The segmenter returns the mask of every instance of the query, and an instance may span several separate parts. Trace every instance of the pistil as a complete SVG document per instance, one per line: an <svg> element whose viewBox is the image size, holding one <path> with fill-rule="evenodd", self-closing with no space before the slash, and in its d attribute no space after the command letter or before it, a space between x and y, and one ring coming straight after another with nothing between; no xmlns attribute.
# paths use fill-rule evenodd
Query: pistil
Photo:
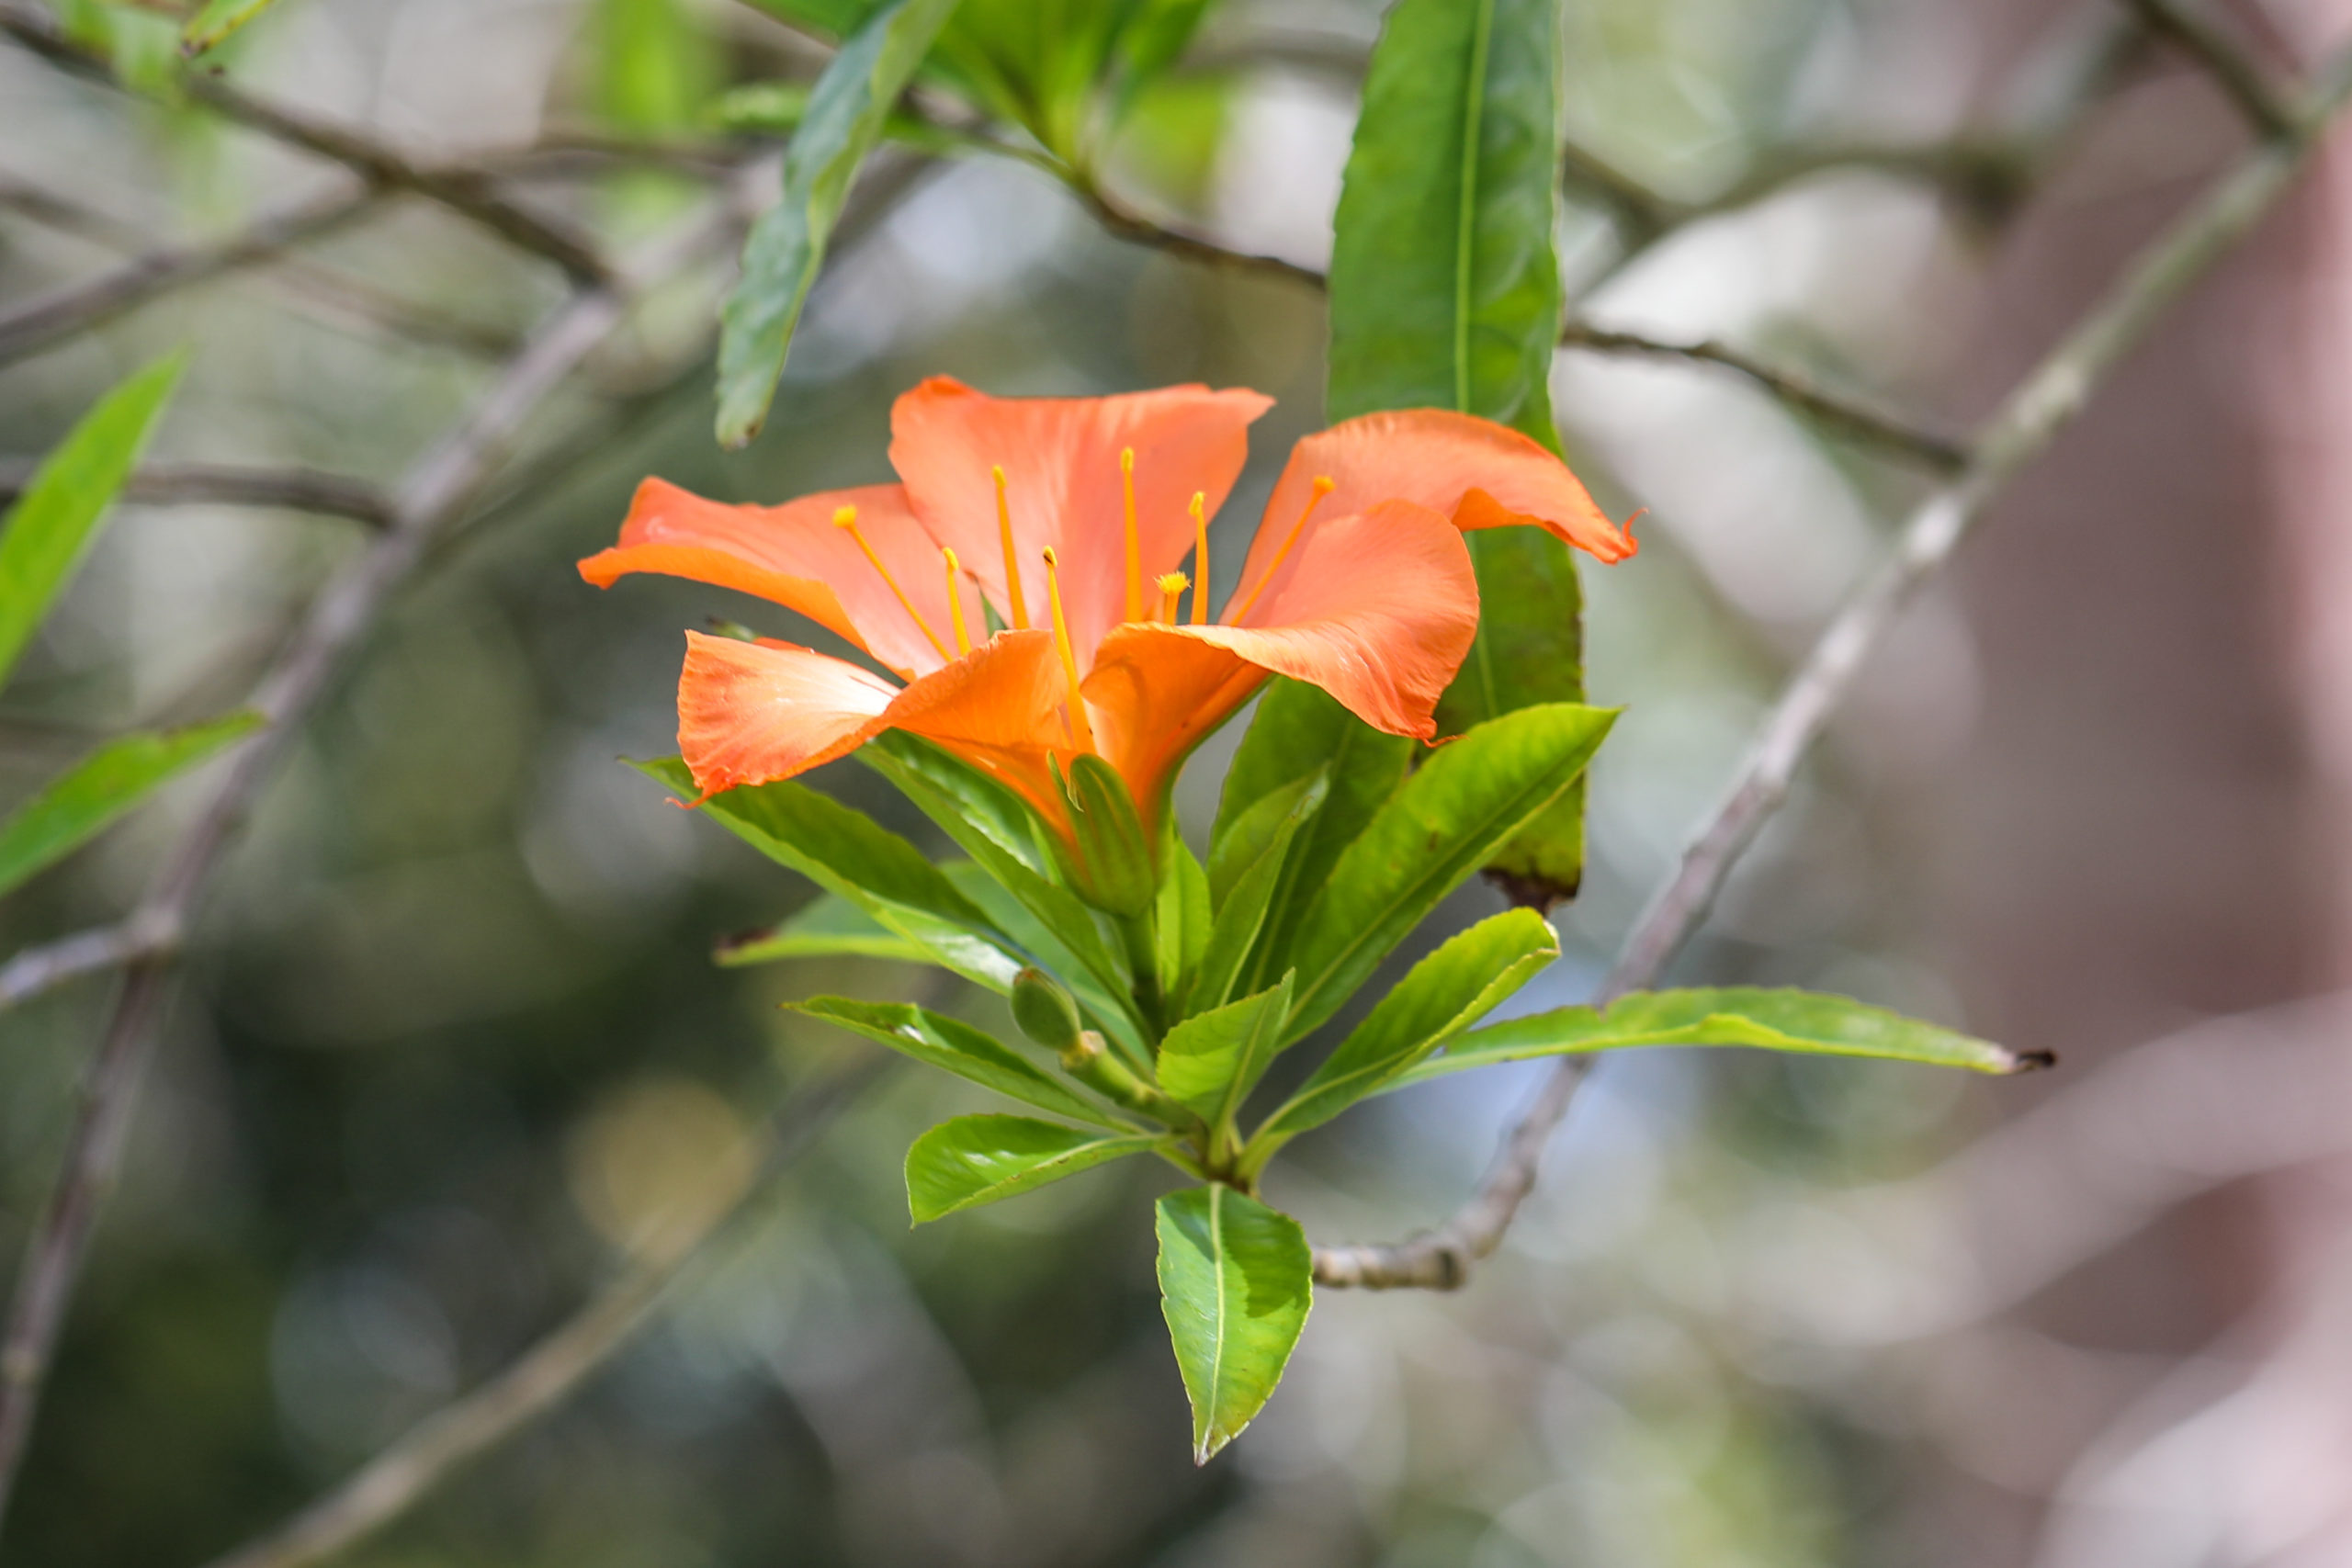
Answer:
<svg viewBox="0 0 2352 1568"><path fill-rule="evenodd" d="M1029 625L1009 513L1006 475L1002 467L999 465L992 468L999 515L1001 548L1007 579L1012 625L1014 629L1026 629Z"/></svg>
<svg viewBox="0 0 2352 1568"><path fill-rule="evenodd" d="M1092 753L1094 745L1080 691L1080 679L1058 589L1057 562L1054 550L1049 547L1042 552L1047 574L1050 609L1057 649L1063 667L1068 687L1066 724L1073 745L1079 750Z"/></svg>
<svg viewBox="0 0 2352 1568"><path fill-rule="evenodd" d="M1122 448L1120 457L1123 483L1126 585L1126 621L1137 621L1144 618L1139 538L1134 485L1135 453L1132 447Z"/></svg>
<svg viewBox="0 0 2352 1568"><path fill-rule="evenodd" d="M844 505L836 511L832 518L833 525L847 532L885 582L918 628L943 660L950 658L945 647L926 623L858 527L856 507Z"/></svg>
<svg viewBox="0 0 2352 1568"><path fill-rule="evenodd" d="M1189 584L1189 580L1182 571L1175 571L1162 575L1157 579L1157 585L1162 594L1162 604L1155 619L1169 625L1177 625L1179 597Z"/></svg>
<svg viewBox="0 0 2352 1568"><path fill-rule="evenodd" d="M1310 499L1281 547L1254 588L1238 610L1227 616L1228 624L1239 625L1268 587L1298 541L1307 522L1324 498L1336 488L1336 481L1329 476L1319 476L1314 479Z"/></svg>
<svg viewBox="0 0 2352 1568"><path fill-rule="evenodd" d="M959 656L967 655L972 650L967 623L959 594L960 564L954 548L943 547L947 593L953 626Z"/></svg>
<svg viewBox="0 0 2352 1568"><path fill-rule="evenodd" d="M1191 501L1189 511L1193 523L1196 541L1194 570L1196 579L1192 604L1191 619L1193 626L1206 625L1210 579L1210 565L1205 528L1204 492L1195 491Z"/></svg>

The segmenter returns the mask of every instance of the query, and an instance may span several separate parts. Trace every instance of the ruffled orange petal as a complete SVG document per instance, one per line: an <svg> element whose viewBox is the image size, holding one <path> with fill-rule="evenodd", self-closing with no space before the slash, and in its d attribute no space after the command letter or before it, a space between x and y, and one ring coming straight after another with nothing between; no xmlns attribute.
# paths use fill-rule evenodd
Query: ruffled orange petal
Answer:
<svg viewBox="0 0 2352 1568"><path fill-rule="evenodd" d="M1459 531L1443 514L1413 502L1390 501L1360 516L1334 518L1300 544L1283 582L1254 606L1249 626L1126 624L1106 635L1084 686L1099 747L1127 781L1139 804L1148 807L1191 748L1246 699L1269 671L1317 684L1376 728L1427 739L1435 736L1434 707L1472 645L1479 609L1475 574Z"/></svg>
<svg viewBox="0 0 2352 1568"><path fill-rule="evenodd" d="M730 788L786 779L845 755L886 729L899 728L936 740L1018 790L1058 827L1065 818L1052 781L1051 758L1070 755L1061 711L1066 687L1049 632L1002 632L970 655L899 688L845 661L786 643L750 643L692 633L678 694L681 752L706 797Z"/></svg>
<svg viewBox="0 0 2352 1568"><path fill-rule="evenodd" d="M1025 612L1031 626L1048 626L1042 550L1055 548L1070 633L1081 667L1104 632L1125 618L1127 588L1121 451L1133 448L1140 575L1148 604L1153 579L1180 566L1193 543L1188 503L1197 491L1214 513L1247 460L1247 427L1272 400L1249 389L1215 390L1197 385L1091 399L996 399L947 378L932 378L901 396L894 406L891 458L916 508L940 543L953 547L1011 621L992 467L1003 467Z"/></svg>
<svg viewBox="0 0 2352 1568"><path fill-rule="evenodd" d="M790 607L851 640L900 674L912 675L938 669L956 655L943 558L897 484L816 493L774 508L709 502L656 478L639 487L616 546L580 562L582 578L603 588L628 572L657 572L746 592ZM858 528L942 646L935 648L848 532L833 525L834 513L843 505L856 508ZM967 581L963 591L969 625L981 625L978 588Z"/></svg>
<svg viewBox="0 0 2352 1568"><path fill-rule="evenodd" d="M1299 441L1272 492L1238 585L1245 594L1274 558L1312 498L1314 479L1328 475L1336 487L1316 508L1306 532L1277 575L1287 580L1295 571L1300 547L1330 519L1364 512L1385 499L1407 500L1437 510L1464 529L1518 525L1533 525L1609 563L1635 552L1634 542L1604 514L1564 462L1531 437L1489 421L1449 411L1426 409L1372 413L1343 422Z"/></svg>

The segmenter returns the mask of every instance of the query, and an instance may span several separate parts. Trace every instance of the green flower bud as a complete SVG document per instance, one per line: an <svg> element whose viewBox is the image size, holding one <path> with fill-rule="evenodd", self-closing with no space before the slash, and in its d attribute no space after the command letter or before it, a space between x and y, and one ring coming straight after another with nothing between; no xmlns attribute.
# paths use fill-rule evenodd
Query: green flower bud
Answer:
<svg viewBox="0 0 2352 1568"><path fill-rule="evenodd" d="M1066 1052L1078 1041L1082 1026L1078 1009L1069 993L1042 970L1026 966L1015 976L1011 994L1011 1005L1016 1023L1026 1036L1043 1047Z"/></svg>

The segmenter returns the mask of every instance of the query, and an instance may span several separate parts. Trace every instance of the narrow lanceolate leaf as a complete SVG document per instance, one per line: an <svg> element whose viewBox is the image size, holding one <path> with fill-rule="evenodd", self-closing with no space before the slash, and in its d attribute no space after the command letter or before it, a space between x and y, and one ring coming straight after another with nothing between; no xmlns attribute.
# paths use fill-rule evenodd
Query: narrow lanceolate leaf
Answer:
<svg viewBox="0 0 2352 1568"><path fill-rule="evenodd" d="M1316 815L1328 793L1328 776L1317 773L1293 795L1273 797L1291 801L1253 863L1237 880L1215 913L1204 951L1183 1004L1188 1017L1217 1007L1248 989L1243 983L1251 953L1260 945L1271 903L1281 885L1289 849L1297 832Z"/></svg>
<svg viewBox="0 0 2352 1568"><path fill-rule="evenodd" d="M956 0L896 0L875 13L844 40L819 81L784 164L782 197L755 222L743 252L741 276L724 306L718 364L718 440L731 448L747 443L763 422L795 330L858 167L882 133L890 111L956 4Z"/></svg>
<svg viewBox="0 0 2352 1568"><path fill-rule="evenodd" d="M1007 990L1023 962L1012 943L910 843L856 811L791 780L728 791L696 807L763 853L855 904L880 925L931 951L934 961L1000 992ZM683 762L671 759L635 765L690 800L698 793Z"/></svg>
<svg viewBox="0 0 2352 1568"><path fill-rule="evenodd" d="M1154 915L1159 988L1163 996L1181 996L1205 952L1212 928L1213 904L1207 871L1176 832L1172 810L1166 817L1164 854L1169 870L1159 895Z"/></svg>
<svg viewBox="0 0 2352 1568"><path fill-rule="evenodd" d="M1334 417L1413 406L1451 407L1512 425L1557 450L1546 381L1560 327L1561 298L1554 243L1558 169L1555 7L1551 0L1399 0L1372 56L1361 118L1337 215L1330 286L1329 410ZM1584 701L1577 570L1568 547L1534 529L1506 527L1468 536L1482 598L1478 637L1438 713L1442 735L1453 735L1526 705ZM1525 826L1487 867L1518 900L1541 908L1574 893L1581 876L1583 799L1580 784Z"/></svg>
<svg viewBox="0 0 2352 1568"><path fill-rule="evenodd" d="M878 1003L835 997L820 997L787 1005L788 1010L847 1029L919 1061L925 1062L1041 1110L1126 1134L1134 1129L1030 1062L1022 1053L967 1023L910 1004Z"/></svg>
<svg viewBox="0 0 2352 1568"><path fill-rule="evenodd" d="M1286 975L1282 983L1264 992L1189 1018L1172 1028L1161 1042L1158 1069L1161 1089L1203 1118L1214 1130L1225 1127L1273 1057L1290 1001L1292 978Z"/></svg>
<svg viewBox="0 0 2352 1568"><path fill-rule="evenodd" d="M4 894L85 842L175 774L210 756L264 722L260 715L249 712L169 731L132 735L109 742L0 821L0 894Z"/></svg>
<svg viewBox="0 0 2352 1568"><path fill-rule="evenodd" d="M1148 1152L1163 1140L1146 1135L1107 1135L1018 1116L990 1114L957 1117L926 1132L909 1149L904 1168L910 1216L915 1224L1017 1195L1115 1159Z"/></svg>
<svg viewBox="0 0 2352 1568"><path fill-rule="evenodd" d="M1312 1255L1298 1223L1220 1184L1173 1193L1158 1203L1159 1273L1165 1315L1193 1416L1194 1461L1202 1464L1241 1432L1271 1396L1304 1325L1312 1298Z"/></svg>
<svg viewBox="0 0 2352 1568"><path fill-rule="evenodd" d="M775 926L725 940L716 949L714 958L722 966L745 966L797 958L851 956L929 964L935 961L930 949L881 925L851 899L826 893Z"/></svg>
<svg viewBox="0 0 2352 1568"><path fill-rule="evenodd" d="M1840 997L1792 989L1723 987L1632 993L1603 1010L1583 1006L1565 1008L1471 1032L1395 1082L1396 1088L1476 1066L1556 1055L1668 1044L1747 1046L1806 1054L1872 1057L2005 1075L2048 1066L2054 1059L2046 1053L2023 1053Z"/></svg>
<svg viewBox="0 0 2352 1568"><path fill-rule="evenodd" d="M1452 938L1415 965L1253 1137L1243 1168L1254 1175L1289 1138L1322 1123L1397 1077L1445 1045L1517 990L1558 955L1558 939L1540 915L1522 907L1490 918Z"/></svg>
<svg viewBox="0 0 2352 1568"><path fill-rule="evenodd" d="M1033 962L1057 979L1073 994L1093 1026L1106 1032L1138 1065L1149 1061L1139 1027L1132 1013L1132 1001L1123 984L1102 982L1058 938L983 867L968 859L944 863L940 868L948 880L988 917Z"/></svg>
<svg viewBox="0 0 2352 1568"><path fill-rule="evenodd" d="M1329 1017L1414 927L1529 819L1561 795L1580 773L1613 721L1614 711L1562 704L1525 708L1484 724L1436 752L1381 809L1363 834L1344 851L1305 916L1289 959L1298 969L1299 987L1289 1032L1297 1037Z"/></svg>
<svg viewBox="0 0 2352 1568"><path fill-rule="evenodd" d="M183 27L182 44L185 52L192 56L209 51L269 8L277 0L209 0Z"/></svg>
<svg viewBox="0 0 2352 1568"><path fill-rule="evenodd" d="M105 511L131 471L182 369L182 358L175 355L141 369L109 391L50 454L0 527L0 683L4 683L16 660L84 554Z"/></svg>
<svg viewBox="0 0 2352 1568"><path fill-rule="evenodd" d="M1262 859L1267 850L1286 829L1295 831L1311 818L1300 816L1295 808L1310 790L1316 792L1317 810L1328 794L1329 768L1319 765L1310 772L1266 791L1229 823L1221 822L1213 838L1211 857L1205 868L1212 912L1222 908L1243 875Z"/></svg>

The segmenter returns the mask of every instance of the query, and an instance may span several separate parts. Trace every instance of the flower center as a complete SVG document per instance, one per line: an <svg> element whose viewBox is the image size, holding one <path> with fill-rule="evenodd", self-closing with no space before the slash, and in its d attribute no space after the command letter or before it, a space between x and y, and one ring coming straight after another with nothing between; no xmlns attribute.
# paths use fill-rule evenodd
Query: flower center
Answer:
<svg viewBox="0 0 2352 1568"><path fill-rule="evenodd" d="M856 507L844 504L832 516L832 525L849 534L918 628L943 660L950 658L945 647L930 627L858 527ZM951 604L954 600L951 582Z"/></svg>

